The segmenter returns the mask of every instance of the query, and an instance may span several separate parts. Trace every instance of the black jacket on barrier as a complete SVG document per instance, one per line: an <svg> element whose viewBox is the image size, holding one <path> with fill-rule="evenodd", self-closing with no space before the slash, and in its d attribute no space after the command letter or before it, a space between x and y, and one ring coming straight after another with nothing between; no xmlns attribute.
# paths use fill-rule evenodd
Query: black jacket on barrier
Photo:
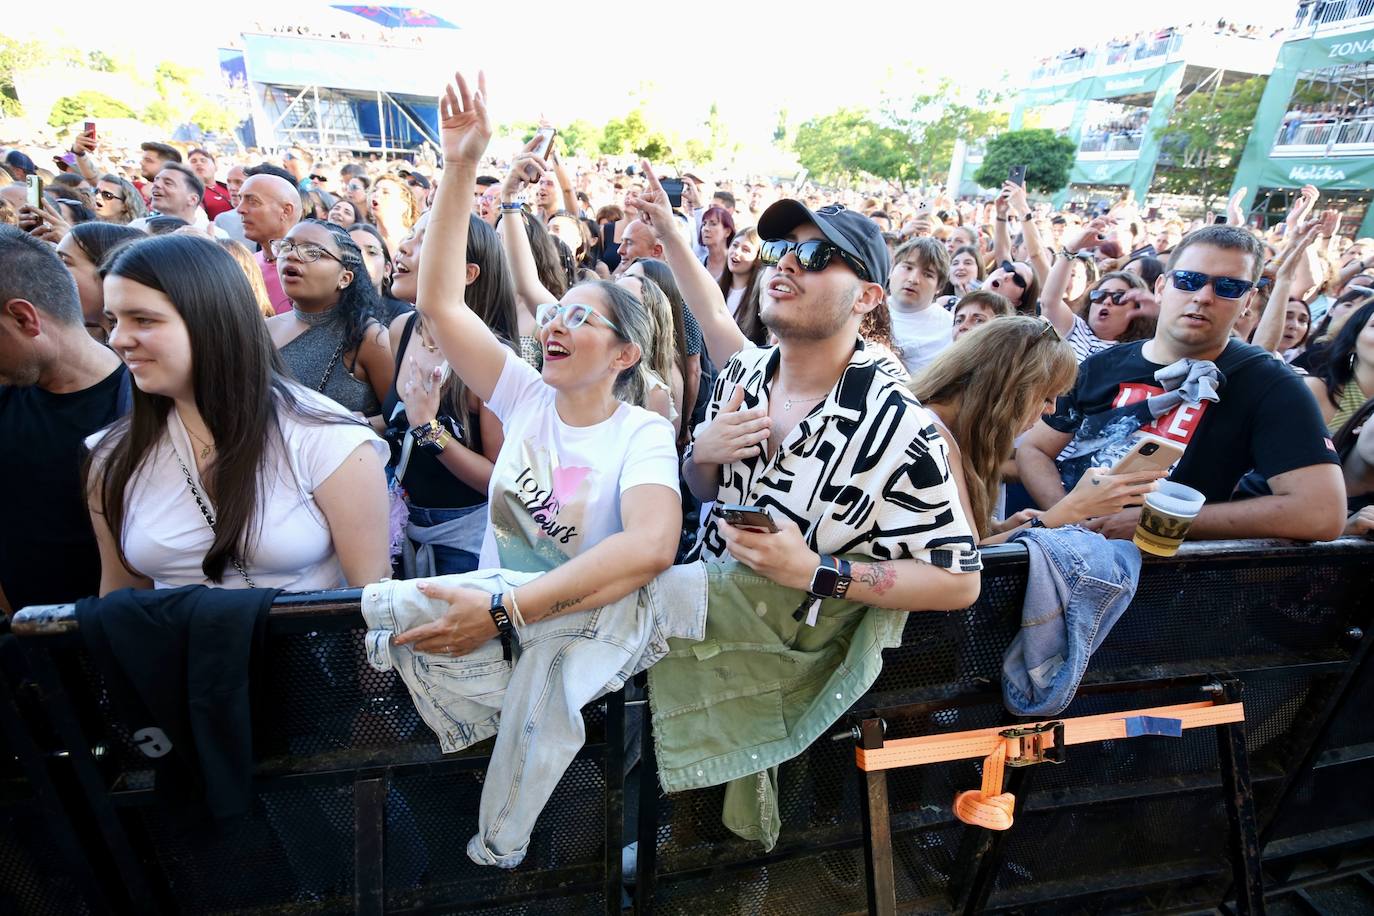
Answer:
<svg viewBox="0 0 1374 916"><path fill-rule="evenodd" d="M157 790L182 801L203 799L213 817L224 819L247 813L252 799L252 668L260 667L268 611L279 589L228 589L192 586L161 590L119 590L103 598L86 598L75 605L83 641L99 666L135 745L148 757L157 774Z"/></svg>

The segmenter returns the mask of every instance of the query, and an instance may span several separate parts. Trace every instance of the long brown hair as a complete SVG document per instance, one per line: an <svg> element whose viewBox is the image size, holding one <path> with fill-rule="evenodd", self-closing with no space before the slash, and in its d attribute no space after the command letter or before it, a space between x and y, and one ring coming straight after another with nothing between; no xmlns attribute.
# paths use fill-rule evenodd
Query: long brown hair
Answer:
<svg viewBox="0 0 1374 916"><path fill-rule="evenodd" d="M742 236L755 247L755 257L743 295L738 308L736 319L737 324L746 337L757 345L763 345L767 339L767 329L763 324L759 313L760 307L760 299L764 266L759 257L760 236L755 227L748 227L737 232L732 240L732 244ZM718 280L722 295L728 299L732 283L732 275L727 265Z"/></svg>
<svg viewBox="0 0 1374 916"><path fill-rule="evenodd" d="M297 398L242 270L228 252L213 241L173 233L133 243L122 249L105 274L124 278L167 295L186 324L192 357L192 387L197 408L217 446L217 455L202 479L216 510L215 536L201 566L207 580L221 582L228 562L248 556L257 537L266 456L272 448L286 448L276 418L284 410L317 424L354 421L310 407ZM143 392L136 384L132 389L132 411L113 425L87 463L86 482L88 493L94 492L96 467L102 476L101 510L116 541L121 563L132 573L122 546L128 487L164 435L172 398Z"/></svg>
<svg viewBox="0 0 1374 916"><path fill-rule="evenodd" d="M991 528L991 513L1001 482L1001 463L1012 455L1014 440L1031 410L1044 398L1058 396L1073 386L1078 367L1072 350L1044 319L1011 316L998 318L961 337L939 354L910 384L910 390L922 404L958 405L957 415L949 428L961 455L974 524L980 537L986 537Z"/></svg>

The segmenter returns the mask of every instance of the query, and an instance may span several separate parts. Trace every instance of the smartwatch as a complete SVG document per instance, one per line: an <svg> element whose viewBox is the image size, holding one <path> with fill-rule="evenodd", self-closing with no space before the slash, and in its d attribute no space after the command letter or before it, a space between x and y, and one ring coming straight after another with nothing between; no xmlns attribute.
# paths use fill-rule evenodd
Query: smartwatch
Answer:
<svg viewBox="0 0 1374 916"><path fill-rule="evenodd" d="M820 564L813 573L812 579L807 591L814 598L844 598L852 581L851 567L848 561L827 555L821 555Z"/></svg>

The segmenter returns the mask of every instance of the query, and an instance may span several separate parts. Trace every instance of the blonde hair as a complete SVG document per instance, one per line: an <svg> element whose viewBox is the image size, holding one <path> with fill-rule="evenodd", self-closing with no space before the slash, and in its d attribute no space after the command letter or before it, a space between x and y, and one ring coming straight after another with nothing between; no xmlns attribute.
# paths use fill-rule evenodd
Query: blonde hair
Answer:
<svg viewBox="0 0 1374 916"><path fill-rule="evenodd" d="M671 387L676 360L673 313L671 305L666 295L654 280L643 274L636 274L623 279L636 279L639 283L639 293L637 297L647 315L651 331L648 346L643 349L639 369L639 378L627 386L626 391L638 394L633 403L643 407L650 381L646 374Z"/></svg>
<svg viewBox="0 0 1374 916"><path fill-rule="evenodd" d="M262 272L254 256L244 244L232 239L217 239L218 244L229 252L245 275L253 292L258 309L266 319L275 316L275 309L272 304L267 290Z"/></svg>
<svg viewBox="0 0 1374 916"><path fill-rule="evenodd" d="M1039 318L1010 316L985 323L976 333L965 334L940 353L909 385L914 396L924 404L958 405L958 412L949 429L960 452L974 524L981 540L991 529L991 513L1001 482L1001 463L1012 455L1014 439L1034 407L1043 399L1057 396L1072 388L1077 372L1077 361L1069 345L1062 341L1049 323Z"/></svg>

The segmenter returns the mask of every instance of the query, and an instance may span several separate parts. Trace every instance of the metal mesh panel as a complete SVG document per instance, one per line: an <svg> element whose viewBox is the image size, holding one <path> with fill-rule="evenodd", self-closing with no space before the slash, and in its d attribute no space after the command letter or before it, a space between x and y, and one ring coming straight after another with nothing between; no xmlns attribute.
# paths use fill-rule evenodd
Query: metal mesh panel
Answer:
<svg viewBox="0 0 1374 916"><path fill-rule="evenodd" d="M46 816L38 809L27 804L3 804L0 808L0 913L30 916L77 916L91 912L88 901L82 898L71 884L62 858L49 835Z"/></svg>
<svg viewBox="0 0 1374 916"><path fill-rule="evenodd" d="M353 788L351 782L336 784L278 784L261 790L251 814L228 828L214 830L196 814L158 805L139 808L125 816L136 819L145 832L160 872L180 910L186 913L219 913L289 904L339 905L351 910L353 890Z"/></svg>

